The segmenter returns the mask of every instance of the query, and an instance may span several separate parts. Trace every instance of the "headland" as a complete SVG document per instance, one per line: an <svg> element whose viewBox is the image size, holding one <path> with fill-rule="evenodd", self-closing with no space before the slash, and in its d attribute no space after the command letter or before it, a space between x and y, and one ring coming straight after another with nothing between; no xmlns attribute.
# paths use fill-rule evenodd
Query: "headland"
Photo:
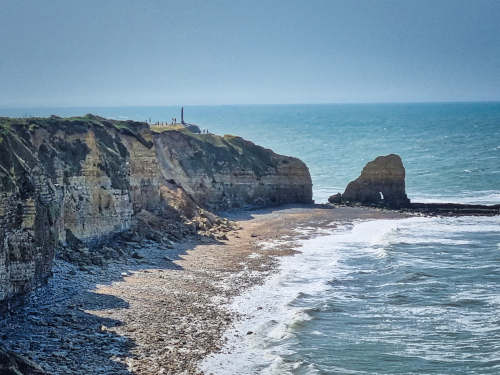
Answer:
<svg viewBox="0 0 500 375"><path fill-rule="evenodd" d="M3 346L0 350L0 369L9 374L94 374L197 374L199 361L222 347L224 331L236 317L224 307L234 297L250 286L261 283L275 268L279 256L295 254L295 241L306 235L296 229L306 226L330 228L342 223L377 218L396 219L415 214L450 214L456 207L411 203L406 196L404 182L405 172L399 157L393 156L365 167L359 179L349 184L344 193L332 197L330 205L314 205L312 201L312 182L307 166L299 159L281 155L233 135L220 136L192 131L185 126L151 126L147 123L111 120L92 115L70 118L0 118L0 230L3 240L0 250L0 298ZM497 214L496 207L461 207L458 213ZM284 239L283 246L265 250L265 242Z"/></svg>

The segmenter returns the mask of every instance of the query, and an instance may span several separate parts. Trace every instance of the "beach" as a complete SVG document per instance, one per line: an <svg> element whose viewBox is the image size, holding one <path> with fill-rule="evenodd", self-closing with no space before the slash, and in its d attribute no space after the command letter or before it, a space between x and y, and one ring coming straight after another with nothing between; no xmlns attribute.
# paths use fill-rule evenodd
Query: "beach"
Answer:
<svg viewBox="0 0 500 375"><path fill-rule="evenodd" d="M500 374L500 0L416 2L334 1L300 2L64 1L47 2L3 0L0 16L1 41L0 90L0 375L371 375Z"/></svg>
<svg viewBox="0 0 500 375"><path fill-rule="evenodd" d="M246 318L236 314L228 308L233 298L254 286L263 283L275 270L281 256L294 256L297 241L317 234L322 229L332 229L337 225L359 220L403 218L407 216L393 211L346 207L328 208L321 206L296 206L252 211L236 211L226 215L234 224L234 229L226 231L226 239L213 243L202 243L193 238L176 244L173 249L163 248L155 243L129 244L136 247L134 259L111 263L104 267L89 267L84 270L58 260L54 269L54 275L47 286L33 294L26 306L2 323L2 333L8 347L21 353L37 362L51 374L71 374L84 373L107 374L201 374L199 364L207 355L219 351L224 345L224 333L234 321ZM300 231L300 228L315 228L315 231Z"/></svg>

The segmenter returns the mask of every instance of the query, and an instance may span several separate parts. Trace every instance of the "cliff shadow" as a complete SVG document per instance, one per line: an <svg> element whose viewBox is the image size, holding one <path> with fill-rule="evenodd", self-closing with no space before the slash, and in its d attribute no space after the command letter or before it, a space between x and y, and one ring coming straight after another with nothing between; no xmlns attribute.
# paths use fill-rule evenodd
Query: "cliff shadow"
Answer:
<svg viewBox="0 0 500 375"><path fill-rule="evenodd" d="M118 320L92 314L91 310L128 309L128 302L114 296L92 292L92 284L78 273L66 272L72 265L64 264L57 264L58 269L47 286L35 291L26 304L14 311L0 323L3 344L10 350L29 358L38 364L49 374L116 374L123 375L130 374L125 363L118 361L117 357L126 358L135 345L132 340L112 332L111 328L123 324ZM72 276L73 280L68 280L68 276Z"/></svg>
<svg viewBox="0 0 500 375"><path fill-rule="evenodd" d="M113 328L125 325L123 321L106 316L111 314L110 310L126 310L130 307L127 301L114 295L108 294L105 287L121 281L134 273L153 269L183 271L182 267L174 263L194 247L195 242L186 241L184 245L170 248L148 240L140 242L118 242L112 245L127 248L128 253L126 257L112 261L104 266L76 265L57 258L53 268L53 275L49 280L47 285L36 290L26 299L26 303L13 311L0 322L1 341L8 349L33 360L50 374L108 374L126 375L135 374L126 366L127 358L133 358L136 354L132 351L137 345L130 337L114 332ZM222 242L203 237L201 242L217 244Z"/></svg>

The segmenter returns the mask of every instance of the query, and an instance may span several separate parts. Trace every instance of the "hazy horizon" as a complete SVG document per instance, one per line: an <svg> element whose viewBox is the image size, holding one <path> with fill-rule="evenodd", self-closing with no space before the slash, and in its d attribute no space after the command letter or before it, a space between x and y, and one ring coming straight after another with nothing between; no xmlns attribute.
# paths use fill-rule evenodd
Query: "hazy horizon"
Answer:
<svg viewBox="0 0 500 375"><path fill-rule="evenodd" d="M259 105L466 102L500 102L500 1L491 0L385 1L278 1L270 2L226 1L206 2L199 0L181 1L89 1L82 3L55 0L41 5L36 0L19 1L5 0L0 11L1 50L0 63L0 108L169 106L187 105Z"/></svg>
<svg viewBox="0 0 500 375"><path fill-rule="evenodd" d="M440 104L500 104L500 100L487 100L467 101L411 101L406 102L402 101L372 102L350 102L298 103L242 103L220 104L176 104L150 105L146 104L142 105L127 104L123 105L79 105L57 106L44 105L38 106L4 106L0 105L0 109L7 110L18 110L31 109L35 110L39 109L43 110L52 109L101 109L154 108L170 108L193 107L230 107L272 106L301 106L356 105L386 105L397 104L406 105L433 104L439 105Z"/></svg>

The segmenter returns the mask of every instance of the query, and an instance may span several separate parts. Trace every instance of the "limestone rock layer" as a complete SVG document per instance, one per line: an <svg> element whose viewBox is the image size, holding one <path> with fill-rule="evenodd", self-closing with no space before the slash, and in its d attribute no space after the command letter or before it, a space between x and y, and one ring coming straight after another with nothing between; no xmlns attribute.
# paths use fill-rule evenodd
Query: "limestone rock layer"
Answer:
<svg viewBox="0 0 500 375"><path fill-rule="evenodd" d="M279 155L269 150L256 145L239 137L227 135L223 137L207 134L199 135L188 132L174 131L166 131L155 137L155 143L161 168L166 177L181 185L198 204L210 210L224 210L233 208L253 206L269 206L290 203L312 203L312 185L308 169L303 162L296 158Z"/></svg>

